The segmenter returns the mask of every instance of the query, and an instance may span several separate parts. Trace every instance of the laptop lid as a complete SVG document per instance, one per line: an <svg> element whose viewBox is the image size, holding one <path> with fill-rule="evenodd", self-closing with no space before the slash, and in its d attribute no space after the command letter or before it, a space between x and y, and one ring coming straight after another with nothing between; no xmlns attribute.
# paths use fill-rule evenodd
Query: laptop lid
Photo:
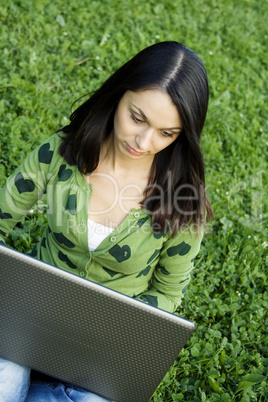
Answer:
<svg viewBox="0 0 268 402"><path fill-rule="evenodd" d="M49 265L6 247L0 245L0 355L7 359L27 366L64 381L71 383L107 398L119 402L147 402L163 378L194 330L194 323L151 306L55 267Z"/></svg>

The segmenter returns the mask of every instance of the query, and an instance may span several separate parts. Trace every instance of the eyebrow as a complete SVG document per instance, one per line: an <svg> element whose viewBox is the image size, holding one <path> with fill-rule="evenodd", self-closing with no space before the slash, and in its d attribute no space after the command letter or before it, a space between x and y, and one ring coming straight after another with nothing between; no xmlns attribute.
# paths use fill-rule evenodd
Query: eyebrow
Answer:
<svg viewBox="0 0 268 402"><path fill-rule="evenodd" d="M134 104L130 104L135 108L136 108L145 121L148 122L148 119L142 110L135 105ZM173 130L182 130L182 128L180 127L174 127L170 128L166 128L162 130L168 130L166 131L170 130L172 131Z"/></svg>

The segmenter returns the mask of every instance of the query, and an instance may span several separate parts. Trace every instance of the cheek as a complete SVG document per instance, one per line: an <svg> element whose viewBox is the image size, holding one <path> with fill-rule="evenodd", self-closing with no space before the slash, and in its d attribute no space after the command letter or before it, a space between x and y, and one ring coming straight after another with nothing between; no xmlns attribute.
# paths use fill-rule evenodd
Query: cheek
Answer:
<svg viewBox="0 0 268 402"><path fill-rule="evenodd" d="M115 117L114 123L114 127L117 131L119 135L126 135L131 133L131 124L129 121L128 115L127 117L126 114L122 113L118 113Z"/></svg>
<svg viewBox="0 0 268 402"><path fill-rule="evenodd" d="M119 120L118 111L116 111L114 117L114 122L113 127L114 125L114 130L116 131L118 130Z"/></svg>
<svg viewBox="0 0 268 402"><path fill-rule="evenodd" d="M177 140L178 136L174 136L176 137L170 139L170 141L169 141L167 146L171 145L172 144Z"/></svg>
<svg viewBox="0 0 268 402"><path fill-rule="evenodd" d="M175 141L173 139L171 140L164 138L162 139L157 141L154 145L154 146L158 153L159 152L167 147Z"/></svg>

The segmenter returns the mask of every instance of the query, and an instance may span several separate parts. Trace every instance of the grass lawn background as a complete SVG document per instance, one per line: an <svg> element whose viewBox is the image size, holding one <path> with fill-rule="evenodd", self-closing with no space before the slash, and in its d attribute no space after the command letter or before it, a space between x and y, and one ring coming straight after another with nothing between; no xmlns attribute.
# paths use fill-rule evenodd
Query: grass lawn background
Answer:
<svg viewBox="0 0 268 402"><path fill-rule="evenodd" d="M4 184L6 178L38 144L68 122L73 101L98 87L114 70L144 47L163 40L175 40L183 43L197 52L207 68L211 94L207 121L203 132L202 145L206 165L207 189L216 217L209 225L194 272L179 314L194 321L197 326L196 331L152 397L153 402L187 401L266 401L268 394L267 371L268 367L267 268L268 257L267 220L267 80L267 25L268 1L250 0L167 0L163 3L155 0L106 0L102 1L40 0L6 1L0 4L0 89L1 93L0 102L0 185ZM29 250L40 237L45 218L36 210L12 231L8 244L22 251Z"/></svg>

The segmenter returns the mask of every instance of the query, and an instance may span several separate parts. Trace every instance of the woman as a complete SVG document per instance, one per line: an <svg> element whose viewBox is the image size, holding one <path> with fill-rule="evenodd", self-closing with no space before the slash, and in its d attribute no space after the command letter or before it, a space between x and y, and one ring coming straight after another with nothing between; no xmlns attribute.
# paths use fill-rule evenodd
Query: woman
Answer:
<svg viewBox="0 0 268 402"><path fill-rule="evenodd" d="M0 194L1 203L0 240L4 243L5 236L38 199L46 193L48 208L48 224L42 240L31 253L37 258L159 308L172 312L176 310L180 303L189 281L194 259L199 250L206 217L210 218L212 211L204 190L205 184L203 161L199 142L206 115L208 102L208 86L205 68L197 55L191 50L176 42L162 42L146 48L119 69L83 104L71 116L71 122L33 151L7 182ZM46 400L59 400L58 391L61 386L61 400L68 399L70 386L57 384L46 388L44 384L32 383L28 390L30 370L3 360L0 364L0 378L6 376L4 392L13 392L9 384L16 384L14 391L28 401L46 394ZM82 400L91 401L98 397L79 389ZM72 400L81 400L79 394Z"/></svg>

